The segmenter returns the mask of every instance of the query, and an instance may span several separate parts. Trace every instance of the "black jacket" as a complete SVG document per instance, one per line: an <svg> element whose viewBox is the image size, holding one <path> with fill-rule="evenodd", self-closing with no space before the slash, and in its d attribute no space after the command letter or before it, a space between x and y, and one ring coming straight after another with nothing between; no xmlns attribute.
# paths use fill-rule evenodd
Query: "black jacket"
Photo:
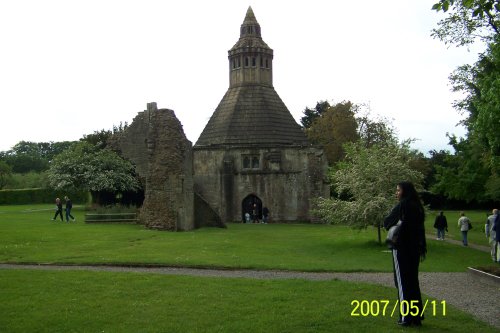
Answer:
<svg viewBox="0 0 500 333"><path fill-rule="evenodd" d="M447 224L447 220L445 216L443 215L438 215L435 220L434 227L434 228L441 229L447 229L448 225Z"/></svg>
<svg viewBox="0 0 500 333"><path fill-rule="evenodd" d="M405 199L403 199L394 207L388 216L384 219L384 227L387 229L394 225L400 220L402 221L399 233L398 240L394 247L399 250L405 250L416 253L423 257L425 256L426 250L425 230L424 225L425 216L422 206Z"/></svg>

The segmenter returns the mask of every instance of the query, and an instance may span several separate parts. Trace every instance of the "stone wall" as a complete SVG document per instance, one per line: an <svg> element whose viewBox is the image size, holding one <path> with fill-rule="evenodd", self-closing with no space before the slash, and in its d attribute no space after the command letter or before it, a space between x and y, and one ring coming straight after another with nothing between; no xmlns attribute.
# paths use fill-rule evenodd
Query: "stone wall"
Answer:
<svg viewBox="0 0 500 333"><path fill-rule="evenodd" d="M134 163L145 188L145 197L140 216L141 223L145 224L149 228L165 230L190 230L194 228L194 205L192 157L192 144L185 136L181 124L172 110L164 109L157 109L156 103L148 103L147 110L138 114L128 128L110 143L123 157Z"/></svg>
<svg viewBox="0 0 500 333"><path fill-rule="evenodd" d="M310 147L275 147L264 148L234 147L230 149L217 148L207 149L199 149L195 147L193 151L195 192L203 196L212 208L219 213L223 222L230 221L240 221L242 217L242 201L249 195L255 195L262 201L262 205L270 209L272 221L310 221L310 199L321 196L328 197L329 189L325 179L327 164L326 159L321 149Z"/></svg>

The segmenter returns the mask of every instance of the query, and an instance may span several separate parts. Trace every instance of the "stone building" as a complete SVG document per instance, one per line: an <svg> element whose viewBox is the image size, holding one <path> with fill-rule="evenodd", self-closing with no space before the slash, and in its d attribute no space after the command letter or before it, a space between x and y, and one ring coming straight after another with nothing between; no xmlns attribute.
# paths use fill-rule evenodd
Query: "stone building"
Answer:
<svg viewBox="0 0 500 333"><path fill-rule="evenodd" d="M271 211L271 219L275 221L301 221L310 220L310 199L319 196L327 196L329 190L324 181L327 167L327 162L322 149L310 145L305 135L273 88L273 50L262 40L260 27L251 8L249 8L240 29L240 37L236 44L228 51L229 65L229 88L204 129L193 149L193 173L194 191L210 205L220 216L223 221L239 221L254 203L260 213L265 205Z"/></svg>

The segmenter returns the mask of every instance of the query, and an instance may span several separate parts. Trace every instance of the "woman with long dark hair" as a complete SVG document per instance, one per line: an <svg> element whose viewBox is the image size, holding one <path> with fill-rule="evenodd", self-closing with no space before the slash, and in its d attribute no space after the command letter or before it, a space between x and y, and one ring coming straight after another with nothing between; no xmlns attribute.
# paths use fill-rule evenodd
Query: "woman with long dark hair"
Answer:
<svg viewBox="0 0 500 333"><path fill-rule="evenodd" d="M423 318L422 307L422 302L418 276L419 262L425 258L426 252L426 245L424 224L425 216L425 212L414 185L410 182L405 181L398 184L396 194L399 201L388 216L384 219L384 227L387 229L401 221L398 237L396 242L393 246L392 250L395 284L398 291L398 299L400 306L400 317L398 324L405 326L415 325L420 326Z"/></svg>

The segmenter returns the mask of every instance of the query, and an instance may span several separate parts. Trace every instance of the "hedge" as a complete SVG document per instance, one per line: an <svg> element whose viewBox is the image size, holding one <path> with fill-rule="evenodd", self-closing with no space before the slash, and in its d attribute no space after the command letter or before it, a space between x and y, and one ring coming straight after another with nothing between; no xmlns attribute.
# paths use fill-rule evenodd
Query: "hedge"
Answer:
<svg viewBox="0 0 500 333"><path fill-rule="evenodd" d="M64 196L68 196L72 201L73 203L84 204L89 203L89 193L85 191L63 191L41 188L31 188L29 189L16 189L0 190L0 205L32 204L55 203L55 198L59 197L64 203Z"/></svg>

